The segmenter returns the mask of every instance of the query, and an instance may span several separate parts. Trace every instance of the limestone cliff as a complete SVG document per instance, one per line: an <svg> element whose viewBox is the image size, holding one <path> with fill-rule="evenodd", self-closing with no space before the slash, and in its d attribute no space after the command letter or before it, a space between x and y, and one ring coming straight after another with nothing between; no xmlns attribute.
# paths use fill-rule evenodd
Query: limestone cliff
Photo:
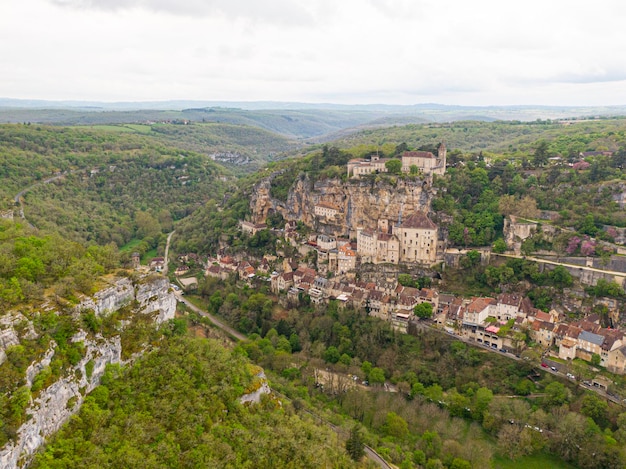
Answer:
<svg viewBox="0 0 626 469"><path fill-rule="evenodd" d="M305 175L301 175L290 189L286 202L277 201L270 196L271 175L255 186L250 202L253 220L257 223L263 222L269 213L273 211L281 213L286 220L299 220L320 232L332 235L347 235L354 234L358 228L375 229L379 219L399 220L400 215L405 217L419 210L428 212L432 195L425 180L409 178L383 177L342 180L338 179L325 179L313 182ZM327 218L315 215L315 206L321 203L331 204L339 208L339 212L335 217Z"/></svg>
<svg viewBox="0 0 626 469"><path fill-rule="evenodd" d="M72 342L81 342L84 346L84 354L78 363L64 372L60 378L38 394L28 405L26 420L16 432L16 437L0 450L0 467L7 469L11 468L24 467L38 448L44 443L46 438L58 430L80 407L87 393L98 385L107 365L113 363L123 363L121 339L119 335L104 337L100 334L88 334L80 329L71 339ZM131 308L132 314L151 314L157 324L174 317L176 306L176 300L166 278L157 276L149 276L132 281L126 277L112 281L109 287L102 289L90 298L84 299L74 310L74 314L78 315L86 310L91 310L98 316L108 315L123 307ZM20 323L22 337L36 335L33 325L20 313L8 313L1 319L3 330L0 336L0 358L6 359L5 347L19 343L20 335L15 326ZM52 341L44 354L26 370L25 385L30 388L35 378L40 371L49 366L54 357L56 344ZM25 320L29 324L24 328Z"/></svg>

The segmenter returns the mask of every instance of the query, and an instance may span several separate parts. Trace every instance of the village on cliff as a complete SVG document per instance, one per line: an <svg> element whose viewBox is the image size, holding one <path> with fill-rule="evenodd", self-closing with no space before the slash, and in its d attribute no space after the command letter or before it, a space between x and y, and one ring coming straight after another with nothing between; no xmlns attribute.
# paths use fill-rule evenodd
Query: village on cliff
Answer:
<svg viewBox="0 0 626 469"><path fill-rule="evenodd" d="M518 357L531 348L540 359L549 358L566 363L576 358L597 363L613 373L626 374L626 333L616 328L602 327L600 317L590 311L581 319L569 322L567 313L581 308L582 302L572 294L568 303L547 312L535 308L528 297L506 290L495 297L459 297L436 289L442 269L458 267L470 251L447 247L446 233L431 219L430 202L437 189L432 186L433 175L444 175L446 168L446 148L442 142L437 155L423 151L406 151L401 158L401 174L417 177L379 178L373 184L371 175L386 176L389 159L373 156L369 159L355 159L348 161L346 181L320 180L311 185L308 181L298 180L285 203L270 197L269 185L274 173L256 187L251 202L252 219L239 221L243 236L250 236L267 229L266 218L274 213L280 213L286 221L284 228L272 230L290 250L289 256L279 247L275 256L266 254L261 260L221 254L207 260L205 275L225 279L234 273L247 282L267 281L285 306L296 307L303 302L318 305L334 300L340 306L367 310L368 314L390 322L398 331L411 332L426 325L439 328L460 339L477 343L491 350L513 354ZM626 278L626 270L609 271L585 258L573 264L536 260L542 270L562 265L584 285L594 285L600 278L622 284ZM521 243L541 228L540 222L509 216L505 222L506 253L500 255L522 258L520 250ZM613 298L596 298L607 309L615 324L619 321L619 303ZM472 250L484 265L495 255L490 247ZM401 274L427 280L416 286L403 285L397 281ZM423 302L429 304L427 316L415 313ZM185 274L183 265L177 275Z"/></svg>

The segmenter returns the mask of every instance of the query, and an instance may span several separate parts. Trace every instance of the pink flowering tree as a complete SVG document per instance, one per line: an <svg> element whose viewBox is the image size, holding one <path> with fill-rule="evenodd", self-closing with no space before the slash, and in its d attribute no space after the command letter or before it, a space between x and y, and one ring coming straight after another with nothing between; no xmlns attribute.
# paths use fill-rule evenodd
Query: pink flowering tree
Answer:
<svg viewBox="0 0 626 469"><path fill-rule="evenodd" d="M607 228L606 233L613 241L617 236L618 234L616 229L612 226Z"/></svg>
<svg viewBox="0 0 626 469"><path fill-rule="evenodd" d="M581 240L578 236L573 236L573 237L569 239L565 252L569 255L571 255L575 252L576 252L580 244Z"/></svg>
<svg viewBox="0 0 626 469"><path fill-rule="evenodd" d="M594 240L587 239L583 240L580 246L581 253L585 256L589 256L595 253L596 247L596 241Z"/></svg>

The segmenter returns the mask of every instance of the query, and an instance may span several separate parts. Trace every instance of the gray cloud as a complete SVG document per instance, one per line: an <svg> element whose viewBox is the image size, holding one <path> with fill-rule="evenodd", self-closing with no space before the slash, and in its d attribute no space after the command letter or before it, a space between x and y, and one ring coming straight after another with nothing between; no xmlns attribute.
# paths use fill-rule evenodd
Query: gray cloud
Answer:
<svg viewBox="0 0 626 469"><path fill-rule="evenodd" d="M288 0L265 0L261 2L252 0L118 0L48 0L58 6L77 9L108 11L117 11L137 8L157 12L167 13L182 16L201 17L218 16L233 19L245 19L267 23L274 23L286 26L292 25L301 26L313 23L313 15L299 3Z"/></svg>
<svg viewBox="0 0 626 469"><path fill-rule="evenodd" d="M626 70L598 70L600 71L581 73L574 73L560 74L549 80L564 83L579 84L602 83L626 81Z"/></svg>

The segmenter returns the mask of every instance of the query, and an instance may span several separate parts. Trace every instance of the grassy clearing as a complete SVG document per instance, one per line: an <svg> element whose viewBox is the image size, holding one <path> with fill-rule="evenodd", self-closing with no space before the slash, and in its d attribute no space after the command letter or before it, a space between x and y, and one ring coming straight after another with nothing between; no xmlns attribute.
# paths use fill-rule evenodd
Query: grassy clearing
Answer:
<svg viewBox="0 0 626 469"><path fill-rule="evenodd" d="M124 246L120 247L120 251L123 252L127 252L135 250L136 247L140 244L142 240L138 239L133 239L126 244Z"/></svg>
<svg viewBox="0 0 626 469"><path fill-rule="evenodd" d="M523 457L516 460L511 460L505 457L495 457L493 467L495 469L544 469L548 468L553 469L575 469L575 466L563 461L552 455L545 453L537 453L532 455Z"/></svg>
<svg viewBox="0 0 626 469"><path fill-rule="evenodd" d="M126 127L128 126L116 125L106 125L102 124L104 125L95 125L89 126L90 129L107 131L120 132L125 132L127 133L136 132L132 129Z"/></svg>
<svg viewBox="0 0 626 469"><path fill-rule="evenodd" d="M157 257L157 250L156 248L146 252L142 255L141 262L145 264L147 263L155 257Z"/></svg>
<svg viewBox="0 0 626 469"><path fill-rule="evenodd" d="M151 133L152 129L150 125L140 124L127 124L123 127L129 129L136 132L146 134Z"/></svg>

